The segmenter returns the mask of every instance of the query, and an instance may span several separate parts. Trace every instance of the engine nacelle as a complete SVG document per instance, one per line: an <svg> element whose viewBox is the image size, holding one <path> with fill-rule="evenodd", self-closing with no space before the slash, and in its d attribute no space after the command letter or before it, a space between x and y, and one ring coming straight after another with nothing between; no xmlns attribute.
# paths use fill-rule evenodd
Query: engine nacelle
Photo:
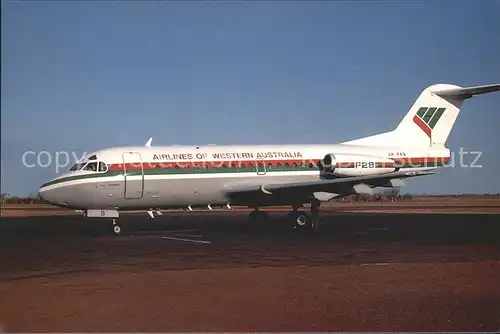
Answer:
<svg viewBox="0 0 500 334"><path fill-rule="evenodd" d="M324 172L341 177L345 177L365 175L372 175L389 173L397 171L398 169L394 160L382 157L354 154L334 154L332 153L327 155L323 158L322 165Z"/></svg>

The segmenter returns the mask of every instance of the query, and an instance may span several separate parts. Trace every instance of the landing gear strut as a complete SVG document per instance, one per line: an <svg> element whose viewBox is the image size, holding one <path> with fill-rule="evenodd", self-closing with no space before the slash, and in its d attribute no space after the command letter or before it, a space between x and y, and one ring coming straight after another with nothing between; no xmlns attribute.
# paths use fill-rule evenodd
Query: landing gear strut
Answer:
<svg viewBox="0 0 500 334"><path fill-rule="evenodd" d="M113 231L115 235L120 235L121 233L121 228L120 224L117 223L116 219L113 218Z"/></svg>
<svg viewBox="0 0 500 334"><path fill-rule="evenodd" d="M311 204L311 217L312 215L311 224L311 228L316 229L314 228L319 228L319 218L318 220L320 205L320 201L316 200L313 200Z"/></svg>

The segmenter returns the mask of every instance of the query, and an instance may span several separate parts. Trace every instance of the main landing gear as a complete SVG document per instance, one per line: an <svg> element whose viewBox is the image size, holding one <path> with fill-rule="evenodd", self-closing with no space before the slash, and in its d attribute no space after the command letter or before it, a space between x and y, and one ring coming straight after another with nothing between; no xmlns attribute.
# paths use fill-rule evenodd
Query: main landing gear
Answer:
<svg viewBox="0 0 500 334"><path fill-rule="evenodd" d="M311 225L312 223L312 228L319 228L319 219L320 203L321 205L320 201L316 200L314 200L311 204L311 212L312 218Z"/></svg>
<svg viewBox="0 0 500 334"><path fill-rule="evenodd" d="M319 218L318 220L320 205L320 201L314 200L311 204L310 215L306 212L298 210L298 207L293 206L293 210L288 216L288 217L293 226L293 229L315 229L319 228ZM257 207L249 216L252 221L256 223L262 223L267 221L270 219L267 213L259 210Z"/></svg>
<svg viewBox="0 0 500 334"><path fill-rule="evenodd" d="M293 229L314 229L319 228L319 220L318 218L319 214L320 202L316 200L311 203L310 215L302 211L298 211L298 208L294 207L292 212L290 213L290 217L293 223Z"/></svg>

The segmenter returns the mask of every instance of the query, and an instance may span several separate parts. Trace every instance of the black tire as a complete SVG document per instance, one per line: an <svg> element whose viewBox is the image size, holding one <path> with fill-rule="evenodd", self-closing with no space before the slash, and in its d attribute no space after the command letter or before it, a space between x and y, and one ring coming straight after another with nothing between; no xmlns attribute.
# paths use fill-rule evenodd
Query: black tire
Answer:
<svg viewBox="0 0 500 334"><path fill-rule="evenodd" d="M121 235L122 231L122 229L120 225L118 224L114 224L113 227L113 231L114 235Z"/></svg>
<svg viewBox="0 0 500 334"><path fill-rule="evenodd" d="M311 225L311 218L307 213L299 211L295 212L292 212L290 216L291 220L292 220L294 229L308 229Z"/></svg>

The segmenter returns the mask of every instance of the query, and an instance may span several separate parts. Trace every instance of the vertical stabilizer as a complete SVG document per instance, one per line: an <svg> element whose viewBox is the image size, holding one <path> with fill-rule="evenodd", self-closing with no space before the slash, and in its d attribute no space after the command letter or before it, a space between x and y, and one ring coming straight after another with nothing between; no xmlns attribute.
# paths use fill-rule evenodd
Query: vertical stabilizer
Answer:
<svg viewBox="0 0 500 334"><path fill-rule="evenodd" d="M500 84L471 87L463 87L447 84L438 84L427 87L423 90L406 115L396 128L395 130L343 143L344 144L371 146L396 146L419 147L444 147L457 118L464 100L470 98L475 95L483 94L500 90Z"/></svg>
<svg viewBox="0 0 500 334"><path fill-rule="evenodd" d="M417 99L407 114L394 131L394 134L399 138L404 138L410 141L410 145L419 147L440 146L444 146L445 143L458 116L463 100L459 99L455 100L447 100L433 92L437 90L461 88L457 86L444 84L439 84L428 87L424 90Z"/></svg>

